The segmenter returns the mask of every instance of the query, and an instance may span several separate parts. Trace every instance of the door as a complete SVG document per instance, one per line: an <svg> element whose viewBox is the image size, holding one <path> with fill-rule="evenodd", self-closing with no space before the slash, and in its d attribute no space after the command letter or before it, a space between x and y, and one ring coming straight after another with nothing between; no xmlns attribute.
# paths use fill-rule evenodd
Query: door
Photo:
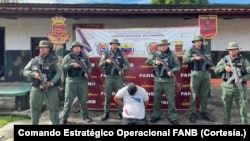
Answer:
<svg viewBox="0 0 250 141"><path fill-rule="evenodd" d="M4 76L4 61L5 63L4 59L5 47L5 28L4 27L0 27L0 78Z"/></svg>

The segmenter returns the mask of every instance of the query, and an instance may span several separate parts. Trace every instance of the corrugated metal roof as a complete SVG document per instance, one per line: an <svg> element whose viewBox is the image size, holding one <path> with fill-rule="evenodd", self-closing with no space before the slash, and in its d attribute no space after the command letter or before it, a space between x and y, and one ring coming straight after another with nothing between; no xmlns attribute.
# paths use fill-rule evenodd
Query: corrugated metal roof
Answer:
<svg viewBox="0 0 250 141"><path fill-rule="evenodd" d="M71 5L69 4L0 4L0 16L12 15L13 16L32 16L36 15L37 16L48 15L48 16L61 14L66 15L179 15L200 14L206 14L229 15L250 15L250 5L189 5L191 6L183 5L126 5L118 5L90 4Z"/></svg>

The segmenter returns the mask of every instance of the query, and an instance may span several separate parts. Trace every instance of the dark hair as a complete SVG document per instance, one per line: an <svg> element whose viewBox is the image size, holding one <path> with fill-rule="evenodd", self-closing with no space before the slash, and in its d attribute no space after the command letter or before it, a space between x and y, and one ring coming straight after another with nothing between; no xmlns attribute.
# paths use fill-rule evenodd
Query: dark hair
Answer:
<svg viewBox="0 0 250 141"><path fill-rule="evenodd" d="M137 89L136 85L134 84L129 84L128 88L127 89L127 90L130 95L134 95L136 93Z"/></svg>

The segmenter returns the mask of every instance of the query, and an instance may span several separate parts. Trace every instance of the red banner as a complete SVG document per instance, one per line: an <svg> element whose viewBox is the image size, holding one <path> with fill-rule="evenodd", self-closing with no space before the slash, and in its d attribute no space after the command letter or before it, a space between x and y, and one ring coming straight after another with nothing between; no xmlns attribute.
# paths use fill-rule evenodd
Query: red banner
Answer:
<svg viewBox="0 0 250 141"><path fill-rule="evenodd" d="M217 15L200 15L199 18L200 33L203 38L210 39L214 37L215 35L216 37L217 31Z"/></svg>
<svg viewBox="0 0 250 141"><path fill-rule="evenodd" d="M149 95L149 103L150 103L147 109L153 109L153 98L154 94L153 90L154 86L154 80L153 82L154 77L152 73L152 67L147 65L145 65L146 58L140 57L129 57L130 67L126 73L125 77L125 81L128 83L132 82L141 86L147 90ZM101 110L103 109L104 99L104 81L105 77L103 73L104 71L100 68L98 66L98 62L99 64L100 57L91 57L90 60L91 62L93 67L92 72L92 76L95 82L89 82L88 84L89 88L88 107L90 109L97 110ZM180 110L184 110L189 109L189 101L190 89L189 85L190 81L190 71L186 65L182 65L181 69L176 75L177 82L182 84L182 89L178 91L178 87L176 85L176 108ZM163 94L161 104L162 102L162 106L163 110L168 108L168 103L165 94ZM111 109L113 110L117 109L117 106L113 100L112 96ZM179 61L182 62L182 57L179 57ZM199 106L199 102L197 102L197 107ZM115 95L115 91L114 90L113 95L114 96Z"/></svg>

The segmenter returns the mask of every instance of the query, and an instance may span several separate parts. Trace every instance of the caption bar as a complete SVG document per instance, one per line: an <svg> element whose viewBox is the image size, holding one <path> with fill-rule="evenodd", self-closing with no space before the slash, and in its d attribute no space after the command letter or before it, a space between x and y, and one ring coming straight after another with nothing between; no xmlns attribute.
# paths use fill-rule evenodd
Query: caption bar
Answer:
<svg viewBox="0 0 250 141"><path fill-rule="evenodd" d="M193 137L202 139L202 138L225 137L236 137L240 139L247 139L249 134L249 126L226 126L222 125L204 126L174 126L176 127L170 126L129 126L122 126L114 125L110 126L88 125L81 125L73 126L69 125L64 126L42 125L38 125L34 126L30 125L14 125L14 137L20 139L28 137L89 137L95 139L110 137L117 137L125 139L132 137Z"/></svg>

